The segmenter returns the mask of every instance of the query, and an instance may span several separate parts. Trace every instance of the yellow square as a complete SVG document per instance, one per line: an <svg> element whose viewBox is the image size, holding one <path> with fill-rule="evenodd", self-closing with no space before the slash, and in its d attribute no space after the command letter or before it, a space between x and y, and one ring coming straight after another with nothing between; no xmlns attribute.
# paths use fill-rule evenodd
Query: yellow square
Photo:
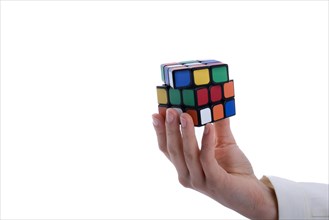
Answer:
<svg viewBox="0 0 329 220"><path fill-rule="evenodd" d="M197 69L199 70L195 70L193 71L194 81L195 85L199 86L200 85L205 85L209 84L210 80L209 70L207 69Z"/></svg>
<svg viewBox="0 0 329 220"><path fill-rule="evenodd" d="M166 89L158 88L157 89L157 95L158 103L161 104L167 104L168 102L168 97Z"/></svg>

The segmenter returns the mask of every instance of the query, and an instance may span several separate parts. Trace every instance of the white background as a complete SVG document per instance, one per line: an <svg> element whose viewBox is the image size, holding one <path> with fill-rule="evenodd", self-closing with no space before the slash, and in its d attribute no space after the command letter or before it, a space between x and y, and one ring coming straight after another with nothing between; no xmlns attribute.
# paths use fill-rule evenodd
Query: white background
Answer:
<svg viewBox="0 0 329 220"><path fill-rule="evenodd" d="M236 2L128 2L84 1L10 2L1 2L1 218L17 218L63 218L68 219L95 218L196 218L239 219L243 217L197 192L182 187L178 182L175 169L158 149L150 115L157 111L155 86L161 84L160 63L196 59L216 59L229 64L231 78L235 80L237 113L231 120L231 126L237 141L252 163L257 177L264 175L274 175L297 181L308 181L328 183L328 2L311 1L295 2ZM203 129L197 129L199 138Z"/></svg>

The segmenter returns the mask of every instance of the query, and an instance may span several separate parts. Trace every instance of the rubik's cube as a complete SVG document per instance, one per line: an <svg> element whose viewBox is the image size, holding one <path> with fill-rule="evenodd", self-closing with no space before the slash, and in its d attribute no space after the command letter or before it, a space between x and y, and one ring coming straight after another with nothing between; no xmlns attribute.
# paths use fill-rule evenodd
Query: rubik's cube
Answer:
<svg viewBox="0 0 329 220"><path fill-rule="evenodd" d="M164 84L156 87L157 91L158 111L165 117L166 108L175 108L179 113L186 112L193 118L194 125L198 127L213 122L235 115L234 81L229 79L228 65L216 60L195 60L189 61L161 64L161 77Z"/></svg>

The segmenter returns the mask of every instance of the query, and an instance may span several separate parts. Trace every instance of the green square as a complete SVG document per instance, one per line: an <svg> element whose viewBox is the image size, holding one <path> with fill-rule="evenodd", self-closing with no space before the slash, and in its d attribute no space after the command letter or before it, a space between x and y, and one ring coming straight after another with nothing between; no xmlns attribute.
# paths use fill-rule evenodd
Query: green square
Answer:
<svg viewBox="0 0 329 220"><path fill-rule="evenodd" d="M220 66L212 68L212 78L215 83L226 82L228 81L228 73L227 66L223 65L224 66Z"/></svg>
<svg viewBox="0 0 329 220"><path fill-rule="evenodd" d="M176 89L174 89L170 88L169 91L169 99L171 104L174 105L181 105L181 97L180 90Z"/></svg>
<svg viewBox="0 0 329 220"><path fill-rule="evenodd" d="M183 100L183 104L187 106L195 106L195 95L194 90L183 90L182 92Z"/></svg>

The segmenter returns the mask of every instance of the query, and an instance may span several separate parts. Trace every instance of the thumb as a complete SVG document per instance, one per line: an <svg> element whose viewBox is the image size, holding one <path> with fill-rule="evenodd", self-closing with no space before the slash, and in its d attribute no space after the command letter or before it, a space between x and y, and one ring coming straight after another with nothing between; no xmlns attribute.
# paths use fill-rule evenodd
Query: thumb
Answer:
<svg viewBox="0 0 329 220"><path fill-rule="evenodd" d="M217 144L219 147L223 145L232 144L236 144L236 142L232 133L230 126L230 122L229 118L227 118L222 120L221 120L214 123L215 133L217 140Z"/></svg>

